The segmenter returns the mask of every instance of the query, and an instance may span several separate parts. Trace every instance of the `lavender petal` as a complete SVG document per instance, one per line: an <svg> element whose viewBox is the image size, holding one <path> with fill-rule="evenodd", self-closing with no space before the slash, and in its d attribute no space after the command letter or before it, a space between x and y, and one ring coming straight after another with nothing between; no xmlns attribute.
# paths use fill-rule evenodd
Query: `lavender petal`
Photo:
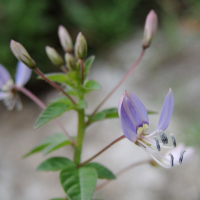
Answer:
<svg viewBox="0 0 200 200"><path fill-rule="evenodd" d="M17 87L21 87L23 86L27 83L30 78L32 70L29 68L23 63L19 61L17 64L17 68L15 76L15 84Z"/></svg>
<svg viewBox="0 0 200 200"><path fill-rule="evenodd" d="M143 124L144 123L149 124L149 121L147 112L145 107L141 101L140 102L139 98L132 93L128 91L126 91L126 97L130 100L131 104L136 112L138 117L139 117Z"/></svg>
<svg viewBox="0 0 200 200"><path fill-rule="evenodd" d="M10 83L12 84L13 82L11 77L9 73L6 68L2 65L0 63L0 89L2 90L6 90L10 89L4 86L8 85L8 87L11 85L6 83Z"/></svg>
<svg viewBox="0 0 200 200"><path fill-rule="evenodd" d="M173 93L171 89L171 87L165 99L162 109L159 121L158 126L156 130L160 130L165 131L168 126L170 122L173 111L174 103L174 98Z"/></svg>

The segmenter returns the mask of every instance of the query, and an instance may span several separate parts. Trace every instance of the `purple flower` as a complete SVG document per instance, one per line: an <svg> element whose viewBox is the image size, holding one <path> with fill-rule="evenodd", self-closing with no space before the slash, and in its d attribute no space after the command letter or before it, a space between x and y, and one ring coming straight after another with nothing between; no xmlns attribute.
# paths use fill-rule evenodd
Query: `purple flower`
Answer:
<svg viewBox="0 0 200 200"><path fill-rule="evenodd" d="M31 73L32 70L27 67L26 66L26 65L19 61L17 64L17 68L15 76L15 85L9 73L6 68L2 65L0 63L0 100L2 100L8 110L12 110L15 106L19 111L22 107L21 102L18 94L15 88L19 87L23 87L28 81L30 79Z"/></svg>
<svg viewBox="0 0 200 200"><path fill-rule="evenodd" d="M170 89L165 99L161 113L157 128L150 134L144 134L149 125L149 121L148 116L146 109L141 101L132 93L128 91L125 91L125 94L123 94L119 102L118 109L121 125L122 130L126 138L133 142L144 149L157 163L166 168L171 168L174 164L174 158L172 154L169 154L169 157L167 158L161 155L159 152L162 148L172 148L176 146L176 141L173 134L169 134L172 140L173 146L165 146L168 142L168 138L164 131L166 130L170 122L173 110L174 104L174 99L172 90ZM157 136L161 137L160 138L161 142L160 143ZM161 162L164 160L166 162ZM157 147L155 148L152 147Z"/></svg>

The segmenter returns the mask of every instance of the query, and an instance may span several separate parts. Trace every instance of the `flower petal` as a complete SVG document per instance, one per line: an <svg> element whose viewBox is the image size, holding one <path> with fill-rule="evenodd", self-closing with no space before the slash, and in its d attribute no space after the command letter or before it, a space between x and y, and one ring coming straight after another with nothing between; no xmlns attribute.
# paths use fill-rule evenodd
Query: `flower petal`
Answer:
<svg viewBox="0 0 200 200"><path fill-rule="evenodd" d="M165 99L162 109L159 121L158 126L156 130L161 130L165 131L168 126L170 122L173 111L174 103L174 98L173 93L171 89L171 87Z"/></svg>
<svg viewBox="0 0 200 200"><path fill-rule="evenodd" d="M21 87L25 85L28 81L30 78L32 70L29 68L23 63L19 61L17 64L17 68L15 76L15 85L19 87Z"/></svg>
<svg viewBox="0 0 200 200"><path fill-rule="evenodd" d="M8 98L11 94L8 92L0 92L0 100L2 100Z"/></svg>
<svg viewBox="0 0 200 200"><path fill-rule="evenodd" d="M137 114L137 115L140 119L143 124L144 124L144 123L149 125L149 121L147 112L145 107L141 101L140 102L139 98L132 93L128 91L126 91L126 96L129 100L130 101L132 106L133 106L133 108Z"/></svg>
<svg viewBox="0 0 200 200"><path fill-rule="evenodd" d="M124 96L125 95L123 95L120 100L118 106L118 111L120 119L122 131L126 138L135 143L137 138L136 129L136 128L131 121L126 112L123 106Z"/></svg>
<svg viewBox="0 0 200 200"><path fill-rule="evenodd" d="M0 88L1 90L5 90L5 91L9 90L9 89L13 84L12 78L11 77L9 73L6 68L2 65L0 63Z"/></svg>

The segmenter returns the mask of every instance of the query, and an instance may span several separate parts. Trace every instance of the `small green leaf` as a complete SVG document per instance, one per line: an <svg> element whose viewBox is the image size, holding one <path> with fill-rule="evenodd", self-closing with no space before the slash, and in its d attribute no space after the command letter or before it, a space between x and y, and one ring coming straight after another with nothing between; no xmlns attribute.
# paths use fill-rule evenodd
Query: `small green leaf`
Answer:
<svg viewBox="0 0 200 200"><path fill-rule="evenodd" d="M48 147L48 144L42 144L40 145L39 145L34 148L29 152L23 156L23 158L27 157L33 154L40 152L44 150L47 145Z"/></svg>
<svg viewBox="0 0 200 200"><path fill-rule="evenodd" d="M52 135L47 138L38 145L25 155L23 156L24 158L33 154L43 151L44 156L45 155L55 150L67 145L71 144L69 140L67 139L66 135L65 135L61 133L57 133L57 134Z"/></svg>
<svg viewBox="0 0 200 200"><path fill-rule="evenodd" d="M50 104L41 114L37 120L34 126L34 128L38 128L45 124L53 119L54 119L60 116L67 111L71 110L73 106L68 100L64 100L60 101L55 101Z"/></svg>
<svg viewBox="0 0 200 200"><path fill-rule="evenodd" d="M101 179L114 179L116 178L114 174L108 169L104 166L98 163L89 163L83 166L86 167L90 167L95 168L98 174L98 178Z"/></svg>
<svg viewBox="0 0 200 200"><path fill-rule="evenodd" d="M153 114L159 114L157 112L153 111L151 111L147 110L148 115Z"/></svg>
<svg viewBox="0 0 200 200"><path fill-rule="evenodd" d="M87 105L86 101L82 100L80 100L76 106L76 107L80 109L88 107L87 106Z"/></svg>
<svg viewBox="0 0 200 200"><path fill-rule="evenodd" d="M86 82L84 86L85 92L86 93L88 93L92 91L99 90L101 89L101 85L97 82L93 80L90 80Z"/></svg>
<svg viewBox="0 0 200 200"><path fill-rule="evenodd" d="M56 171L64 169L68 167L75 167L75 165L72 161L67 158L61 157L53 157L51 158L50 158L41 163L37 168L38 171Z"/></svg>
<svg viewBox="0 0 200 200"><path fill-rule="evenodd" d="M66 74L62 73L52 73L48 74L45 74L45 78L46 77L52 81L62 84L68 84L70 81L68 77L67 78ZM37 78L39 79L44 79L41 77L41 76Z"/></svg>
<svg viewBox="0 0 200 200"><path fill-rule="evenodd" d="M86 167L85 169L84 167L77 169L78 168L68 167L60 172L60 181L63 188L70 200L89 200L91 199L96 185L97 177L97 171L93 168Z"/></svg>
<svg viewBox="0 0 200 200"><path fill-rule="evenodd" d="M85 78L89 72L95 58L95 56L92 56L86 60L84 67L84 72Z"/></svg>
<svg viewBox="0 0 200 200"><path fill-rule="evenodd" d="M88 118L90 122L90 124L96 121L99 121L105 119L112 118L116 118L120 117L118 115L118 109L116 108L108 108L110 109L106 109L97 113L92 117L90 118L88 114Z"/></svg>

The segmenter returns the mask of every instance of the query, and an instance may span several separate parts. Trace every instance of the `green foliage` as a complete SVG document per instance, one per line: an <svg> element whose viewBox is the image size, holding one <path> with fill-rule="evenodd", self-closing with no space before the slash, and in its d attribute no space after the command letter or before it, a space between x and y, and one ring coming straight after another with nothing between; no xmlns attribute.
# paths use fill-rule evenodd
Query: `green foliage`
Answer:
<svg viewBox="0 0 200 200"><path fill-rule="evenodd" d="M43 155L49 154L51 152L56 150L60 148L71 144L70 142L65 135L61 133L56 133L58 134L51 135L51 136L47 138L38 145L25 155L23 156L26 157L39 152L43 152Z"/></svg>
<svg viewBox="0 0 200 200"><path fill-rule="evenodd" d="M50 158L41 163L37 168L38 171L58 171L64 169L68 167L75 167L75 165L72 161L67 158L61 157L53 157L51 158Z"/></svg>
<svg viewBox="0 0 200 200"><path fill-rule="evenodd" d="M92 80L87 81L84 85L85 94L86 94L92 91L99 90L101 89L101 85L96 81Z"/></svg>
<svg viewBox="0 0 200 200"><path fill-rule="evenodd" d="M90 57L85 61L84 68L84 73L85 79L88 74L94 61L95 57L96 56L92 56Z"/></svg>
<svg viewBox="0 0 200 200"><path fill-rule="evenodd" d="M56 100L50 103L50 104L41 114L35 123L34 128L38 128L50 121L60 116L64 113L72 109L73 107L72 103L66 98L60 98Z"/></svg>
<svg viewBox="0 0 200 200"><path fill-rule="evenodd" d="M110 109L106 109L97 113L92 117L87 116L89 117L88 118L90 122L91 123L101 120L111 118L116 118L120 117L118 115L118 109L116 108L108 108Z"/></svg>
<svg viewBox="0 0 200 200"><path fill-rule="evenodd" d="M60 174L60 181L63 188L70 200L89 200L92 198L93 192L95 188L97 179L97 171L93 168L86 167L78 168L72 166L68 166L68 167L61 171Z"/></svg>
<svg viewBox="0 0 200 200"><path fill-rule="evenodd" d="M102 165L98 163L87 163L87 164L83 166L85 167L90 167L96 169L96 170L98 174L98 178L101 179L111 179L111 180L116 178L114 174L108 169Z"/></svg>

